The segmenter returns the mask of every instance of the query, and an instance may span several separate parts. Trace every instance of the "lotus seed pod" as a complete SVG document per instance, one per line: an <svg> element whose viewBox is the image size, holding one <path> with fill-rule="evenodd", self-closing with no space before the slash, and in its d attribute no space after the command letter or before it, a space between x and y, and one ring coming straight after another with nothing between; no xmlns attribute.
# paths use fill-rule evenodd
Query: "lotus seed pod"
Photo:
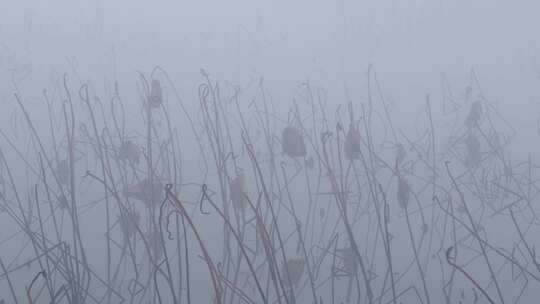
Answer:
<svg viewBox="0 0 540 304"><path fill-rule="evenodd" d="M163 102L162 88L160 83L157 79L153 79L151 83L150 96L150 107L155 108L159 107Z"/></svg>
<svg viewBox="0 0 540 304"><path fill-rule="evenodd" d="M65 159L58 162L56 169L56 173L58 177L60 183L64 185L67 185L69 181L70 171L68 160Z"/></svg>
<svg viewBox="0 0 540 304"><path fill-rule="evenodd" d="M465 122L467 127L470 129L475 127L481 118L482 114L482 106L480 101L476 101L471 104L470 110Z"/></svg>
<svg viewBox="0 0 540 304"><path fill-rule="evenodd" d="M119 148L118 153L118 158L121 160L132 162L136 164L138 164L140 160L140 154L141 154L140 150L136 144L129 140L128 140L124 142L123 142Z"/></svg>
<svg viewBox="0 0 540 304"><path fill-rule="evenodd" d="M397 197L398 203L401 207L405 209L407 206L409 202L410 198L410 188L405 178L401 176L400 175L398 182L398 186Z"/></svg>
<svg viewBox="0 0 540 304"><path fill-rule="evenodd" d="M305 264L304 260L300 258L296 259L291 259L287 260L287 262L283 264L282 269L283 276L283 280L288 286L289 284L289 278L290 280L290 284L295 285L297 285L300 280L301 279L304 272Z"/></svg>
<svg viewBox="0 0 540 304"><path fill-rule="evenodd" d="M245 177L243 173L239 173L230 183L229 189L230 193L230 198L234 206L237 210L244 210L246 206L245 189Z"/></svg>
<svg viewBox="0 0 540 304"><path fill-rule="evenodd" d="M149 179L145 179L132 185L126 187L123 192L126 197L136 199L144 203L148 204L152 203L157 204L162 199L163 186L158 180L154 179L152 186Z"/></svg>
<svg viewBox="0 0 540 304"><path fill-rule="evenodd" d="M465 141L466 149L466 165L470 167L473 167L479 164L481 160L481 145L479 141L475 135L471 132L467 137Z"/></svg>
<svg viewBox="0 0 540 304"><path fill-rule="evenodd" d="M287 126L282 133L282 144L283 152L292 158L303 157L307 155L306 147L305 144L304 139L300 131L296 128L292 126Z"/></svg>
<svg viewBox="0 0 540 304"><path fill-rule="evenodd" d="M360 146L361 144L361 139L359 131L355 128L353 124L350 124L345 140L345 149L344 147L345 156L348 160L352 160L359 159L361 154Z"/></svg>
<svg viewBox="0 0 540 304"><path fill-rule="evenodd" d="M130 211L124 214L120 214L118 217L118 220L120 224L121 229L123 233L126 238L130 238L134 235L136 231L136 227L139 225L140 221L140 213L135 211Z"/></svg>

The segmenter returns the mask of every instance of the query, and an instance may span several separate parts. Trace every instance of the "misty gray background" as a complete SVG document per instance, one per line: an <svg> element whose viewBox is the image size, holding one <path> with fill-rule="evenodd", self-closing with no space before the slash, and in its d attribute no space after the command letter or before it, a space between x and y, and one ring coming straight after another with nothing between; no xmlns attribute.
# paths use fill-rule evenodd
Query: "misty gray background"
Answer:
<svg viewBox="0 0 540 304"><path fill-rule="evenodd" d="M408 1L385 0L293 1L215 1L211 0L189 1L77 1L60 0L40 1L13 1L1 0L0 5L0 102L8 114L15 103L12 94L17 91L39 111L44 110L43 91L67 73L79 83L90 82L98 95L110 93L115 79L119 83L123 95L138 105L138 96L136 91L137 71L148 72L156 65L162 66L170 74L187 106L197 103L197 88L201 80L200 69L204 68L216 80L244 88L256 87L259 78L264 77L266 86L276 104L287 110L301 83L306 81L324 88L330 102L341 103L351 100L362 102L366 100L367 67L372 64L387 99L403 113L404 127L413 127L409 117L418 113L427 93L439 104L449 89L456 99L464 94L465 88L471 81L470 72L473 67L486 97L495 103L521 134L516 139L516 153L535 153L528 147L537 140L537 120L540 115L540 1L464 0ZM448 89L442 84L443 75L448 81Z"/></svg>
<svg viewBox="0 0 540 304"><path fill-rule="evenodd" d="M202 66L217 78L245 85L252 79L263 75L269 85L284 92L306 78L341 91L345 82L351 88L363 86L367 64L373 64L388 93L397 99L406 94L439 89L440 72L445 72L453 82L465 79L469 68L474 67L489 93L500 98L509 98L508 87L512 88L514 94L532 94L531 86L537 84L540 38L538 34L540 5L539 1L504 1L500 0L374 1L260 1L138 1L4 1L0 2L0 66L2 73L2 98L10 93L10 69L19 70L14 77L21 89L42 89L53 70L61 73L75 67L82 78L97 80L116 78L128 83L135 77L134 70L147 70L158 64L166 68L187 94L198 82L198 71Z"/></svg>
<svg viewBox="0 0 540 304"><path fill-rule="evenodd" d="M462 94L469 80L471 67L475 69L486 96L497 102L514 127L520 131L515 149L517 154L538 154L536 122L540 112L540 1L465 0L401 1L374 0L370 1L283 1L236 1L124 1L14 1L0 0L0 126L6 126L14 107L13 92L20 92L27 103L35 105L34 114L45 106L40 99L43 90L64 73L82 82L90 81L96 91L108 92L116 79L122 86L126 104L140 105L136 88L137 70L148 72L156 65L164 67L172 77L186 105L197 103L197 86L201 83L200 68L207 70L216 80L244 87L256 86L259 77L264 76L266 86L276 104L287 110L300 83L308 80L328 90L329 102L344 103L348 98L361 101L366 99L366 68L372 64L386 97L402 111L404 117L394 117L406 127L412 127L410 118L422 103L426 93L430 93L436 102L440 102L442 91L441 76L446 75L455 94Z"/></svg>

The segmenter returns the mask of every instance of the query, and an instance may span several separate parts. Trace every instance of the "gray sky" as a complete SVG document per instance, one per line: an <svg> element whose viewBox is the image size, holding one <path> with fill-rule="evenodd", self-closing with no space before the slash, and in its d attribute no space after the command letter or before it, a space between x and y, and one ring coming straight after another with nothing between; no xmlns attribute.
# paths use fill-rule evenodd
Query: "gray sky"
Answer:
<svg viewBox="0 0 540 304"><path fill-rule="evenodd" d="M217 80L247 87L262 76L277 103L287 109L300 82L308 80L327 89L330 100L341 103L346 100L344 86L348 87L350 97L359 102L366 99L366 70L369 64L373 65L387 97L406 110L418 109L409 106L423 101L424 95L429 92L434 98L441 98L441 72L446 74L454 94L462 93L470 80L469 70L474 67L487 96L499 103L509 119L517 123L516 127L536 132L533 127L539 112L540 48L539 22L540 1L462 0L411 1L381 0L358 1L284 0L262 1L233 0L229 1L202 0L194 1L164 0L153 1L127 0L104 1L60 0L38 1L3 1L0 6L0 99L13 105L14 82L27 99L39 100L44 89L65 72L82 81L90 80L96 89L108 87L114 78L135 98L136 70L148 72L158 64L168 70L185 100L196 101L197 87L201 80L199 69L204 68ZM524 119L520 108L527 108L530 120Z"/></svg>
<svg viewBox="0 0 540 304"><path fill-rule="evenodd" d="M288 108L300 83L308 80L313 84L326 87L331 102L342 103L346 101L345 85L353 101L366 100L366 69L372 63L387 97L404 110L417 110L416 104L422 102L426 93L441 101L441 73L446 75L453 94L462 94L470 79L470 68L475 69L486 95L499 105L516 127L535 132L534 126L539 112L540 51L539 19L540 1L462 0L411 1L381 0L357 1L285 0L263 1L232 0L228 1L203 0L195 1L163 0L154 1L128 0L103 1L61 0L37 1L4 1L0 5L0 102L13 105L12 94L17 88L29 102L41 103L42 91L66 73L80 81L90 81L98 92L109 86L117 78L129 98L136 99L137 70L148 72L156 65L161 65L169 72L184 99L194 103L201 79L199 71L203 67L217 80L248 88L262 76L278 105ZM528 108L525 120L520 109Z"/></svg>
<svg viewBox="0 0 540 304"><path fill-rule="evenodd" d="M352 83L360 80L368 64L372 62L390 88L406 84L426 87L439 81L438 76L443 71L460 78L473 66L489 81L512 79L518 74L525 78L533 73L540 44L540 38L536 30L540 25L537 17L540 7L539 1L504 1L500 0L454 1L353 1L349 0L331 1L238 1L171 1L83 1L52 0L48 1L2 1L0 13L1 66L11 68L31 62L33 69L46 73L66 66L66 56L77 58L81 75L99 77L113 75L113 49L116 55L117 72L132 75L135 69L145 70L160 63L184 82L191 82L200 67L204 67L218 77L240 82L262 75L276 83L298 82L308 77L341 88L343 80Z"/></svg>

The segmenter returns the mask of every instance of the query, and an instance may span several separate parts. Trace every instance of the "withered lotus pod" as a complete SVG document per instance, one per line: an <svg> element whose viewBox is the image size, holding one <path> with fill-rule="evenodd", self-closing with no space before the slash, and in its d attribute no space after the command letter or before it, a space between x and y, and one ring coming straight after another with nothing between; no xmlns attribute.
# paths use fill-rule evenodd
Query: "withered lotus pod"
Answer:
<svg viewBox="0 0 540 304"><path fill-rule="evenodd" d="M283 280L288 286L290 278L290 284L295 285L300 281L304 272L305 265L305 261L300 258L295 259L291 259L287 260L287 262L282 265L282 272Z"/></svg>
<svg viewBox="0 0 540 304"><path fill-rule="evenodd" d="M466 153L466 165L469 166L474 166L480 163L481 159L481 145L477 138L473 133L469 133L465 141L467 155Z"/></svg>
<svg viewBox="0 0 540 304"><path fill-rule="evenodd" d="M124 214L119 214L118 219L120 226L120 227L123 233L126 238L130 238L135 234L136 230L136 226L139 225L140 221L140 213L135 211L130 211Z"/></svg>
<svg viewBox="0 0 540 304"><path fill-rule="evenodd" d="M398 181L398 186L397 197L398 203L401 207L405 209L407 206L409 202L410 198L410 188L404 176L399 176Z"/></svg>
<svg viewBox="0 0 540 304"><path fill-rule="evenodd" d="M147 237L147 241L149 246L149 248L154 257L154 259L159 259L161 256L163 252L162 242L160 232L157 230L154 231L149 233Z"/></svg>
<svg viewBox="0 0 540 304"><path fill-rule="evenodd" d="M149 180L150 179L145 179L132 185L126 187L123 192L125 196L129 198L136 199L144 203L149 204L153 202L154 204L158 204L163 196L163 185L156 179L154 179L152 185Z"/></svg>
<svg viewBox="0 0 540 304"><path fill-rule="evenodd" d="M471 105L469 113L466 119L465 123L468 128L473 128L477 124L481 117L483 112L482 109L482 105L480 101L476 101L471 104Z"/></svg>
<svg viewBox="0 0 540 304"><path fill-rule="evenodd" d="M141 153L137 145L130 140L128 140L123 142L119 148L118 153L118 158L121 160L125 160L138 164L140 160L140 155Z"/></svg>
<svg viewBox="0 0 540 304"><path fill-rule="evenodd" d="M230 183L229 189L230 193L230 198L234 206L237 210L244 210L246 205L245 190L245 177L243 173L239 173Z"/></svg>
<svg viewBox="0 0 540 304"><path fill-rule="evenodd" d="M60 195L58 196L59 208L62 210L69 210L71 206L69 202L68 203L68 198L64 195Z"/></svg>
<svg viewBox="0 0 540 304"><path fill-rule="evenodd" d="M68 160L64 159L64 160L59 161L56 167L56 173L58 177L60 183L64 185L67 185L69 181L70 171Z"/></svg>
<svg viewBox="0 0 540 304"><path fill-rule="evenodd" d="M307 153L305 144L304 139L300 131L296 128L292 126L287 126L282 133L282 144L283 152L292 158L302 157L306 156Z"/></svg>
<svg viewBox="0 0 540 304"><path fill-rule="evenodd" d="M357 272L357 266L358 268L357 259L353 249L350 247L342 249L341 250L342 254L343 268L346 274L349 275L355 275Z"/></svg>
<svg viewBox="0 0 540 304"><path fill-rule="evenodd" d="M349 160L355 160L360 158L361 152L360 148L361 144L361 139L360 134L356 127L352 124L350 124L345 140L344 147L345 157Z"/></svg>
<svg viewBox="0 0 540 304"><path fill-rule="evenodd" d="M155 108L159 107L162 103L163 101L162 88L160 82L156 79L152 79L150 93L150 98L149 103L150 101L150 107Z"/></svg>

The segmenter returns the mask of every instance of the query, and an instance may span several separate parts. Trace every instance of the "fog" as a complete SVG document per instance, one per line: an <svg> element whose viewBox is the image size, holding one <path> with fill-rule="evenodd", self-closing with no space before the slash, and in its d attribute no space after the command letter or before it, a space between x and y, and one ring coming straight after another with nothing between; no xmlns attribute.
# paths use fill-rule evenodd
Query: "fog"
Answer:
<svg viewBox="0 0 540 304"><path fill-rule="evenodd" d="M540 2L491 0L267 1L184 1L94 0L0 1L0 254L0 303L440 303L532 303L539 297L540 269L535 253L538 236L540 140Z"/></svg>

